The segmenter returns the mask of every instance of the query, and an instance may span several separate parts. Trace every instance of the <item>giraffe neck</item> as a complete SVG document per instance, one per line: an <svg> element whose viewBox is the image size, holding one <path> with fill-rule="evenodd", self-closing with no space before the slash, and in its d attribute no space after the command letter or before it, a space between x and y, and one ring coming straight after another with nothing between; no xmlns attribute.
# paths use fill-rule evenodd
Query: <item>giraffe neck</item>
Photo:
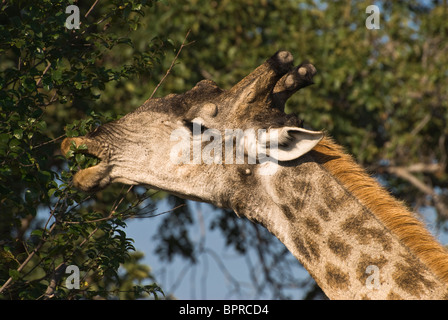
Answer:
<svg viewBox="0 0 448 320"><path fill-rule="evenodd" d="M315 151L300 160L301 164L295 167L283 167L277 175L278 179L272 180L266 178L263 182L272 202L269 206L269 214L263 214L254 209L252 219L259 221L281 240L303 265L330 299L448 299L448 255L443 247L434 240L421 223L397 201L379 187L375 181L369 177L347 156L327 139ZM369 186L375 189L373 193L361 189ZM377 207L371 203L379 203Z"/></svg>

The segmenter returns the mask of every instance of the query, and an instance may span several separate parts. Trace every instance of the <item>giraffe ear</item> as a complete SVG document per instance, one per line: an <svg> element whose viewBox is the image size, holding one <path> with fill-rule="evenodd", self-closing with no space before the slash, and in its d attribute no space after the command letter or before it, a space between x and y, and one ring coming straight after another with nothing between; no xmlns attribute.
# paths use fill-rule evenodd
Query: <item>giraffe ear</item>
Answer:
<svg viewBox="0 0 448 320"><path fill-rule="evenodd" d="M275 142L271 139L275 137L270 134L270 148L269 156L279 161L290 161L298 158L310 151L321 141L324 135L322 131L312 131L297 127L284 127L277 131L278 136L277 138L278 144L276 149L275 146Z"/></svg>

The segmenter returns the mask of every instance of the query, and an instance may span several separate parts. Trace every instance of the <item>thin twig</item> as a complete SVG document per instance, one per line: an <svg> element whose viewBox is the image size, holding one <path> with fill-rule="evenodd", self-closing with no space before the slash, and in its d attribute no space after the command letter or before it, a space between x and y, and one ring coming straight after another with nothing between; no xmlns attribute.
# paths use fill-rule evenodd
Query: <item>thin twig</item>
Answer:
<svg viewBox="0 0 448 320"><path fill-rule="evenodd" d="M96 5L97 4L99 0L96 0L90 8L85 15L85 18L87 18L90 13Z"/></svg>
<svg viewBox="0 0 448 320"><path fill-rule="evenodd" d="M45 241L43 238L40 243L38 245L28 256L22 264L18 267L17 272L19 272L27 265L37 252L38 252L45 242ZM4 290L7 289L13 280L13 279L11 276L2 286L0 289L0 294L3 293ZM57 224L53 224L48 231L48 233L51 233L55 227L56 225Z"/></svg>
<svg viewBox="0 0 448 320"><path fill-rule="evenodd" d="M88 221L61 221L62 223L69 224L87 224L96 223L98 222L110 220L116 218L116 217L109 215L109 216L102 218L97 219ZM173 211L185 206L185 204L181 204L181 205L175 207L169 210L163 212L148 216L132 216L126 218L134 219L138 219L151 218L159 216Z"/></svg>
<svg viewBox="0 0 448 320"><path fill-rule="evenodd" d="M66 266L65 262L61 262L55 269L53 273L49 284L44 294L45 298L43 299L47 300L50 299L54 297L54 293L59 282L65 271L67 266Z"/></svg>
<svg viewBox="0 0 448 320"><path fill-rule="evenodd" d="M127 194L132 190L133 186L132 184L128 189L125 195L122 196L118 203L114 206L113 206L109 216L112 217L112 216L116 211L118 208L118 207L122 202Z"/></svg>
<svg viewBox="0 0 448 320"><path fill-rule="evenodd" d="M186 44L187 39L191 30L188 30L188 31L178 51L169 68L165 74L155 88L150 97L147 101L151 99L154 95L165 79L171 71L180 54L180 53L184 47L190 45L192 42Z"/></svg>
<svg viewBox="0 0 448 320"><path fill-rule="evenodd" d="M50 221L54 216L55 218L55 212L57 208L60 204L61 199L60 197L52 210L51 209L50 215L45 224L43 230L42 238L41 239L37 246L29 253L27 257L19 267L17 268L17 272L21 272L25 267L42 247L46 242L48 238L51 234L55 228L57 224L56 222L52 224L50 228L47 231L47 227ZM12 283L13 279L11 276L2 286L0 289L0 294L9 287L10 284ZM91 197L89 196L84 200L84 201Z"/></svg>
<svg viewBox="0 0 448 320"><path fill-rule="evenodd" d="M52 97L49 101L44 104L40 105L43 107L46 107L50 105L57 100L56 95L57 97L57 92L54 92L54 93Z"/></svg>
<svg viewBox="0 0 448 320"><path fill-rule="evenodd" d="M65 134L64 134L60 136L51 140L40 144L34 147L33 148L35 149L43 146L57 141L61 139L67 135Z"/></svg>
<svg viewBox="0 0 448 320"><path fill-rule="evenodd" d="M138 216L130 217L133 219L140 219L151 218L159 216L173 211L182 207L186 206L186 204L182 204L180 205L175 207L169 210L163 212L148 216Z"/></svg>
<svg viewBox="0 0 448 320"><path fill-rule="evenodd" d="M36 247L27 257L22 264L18 267L17 272L21 272L25 266L29 263L34 256L40 249L46 241L45 232L47 228L49 222L54 215L54 213L57 207L60 203L60 198L51 212L50 216L47 220L44 227L42 237L39 243ZM11 276L2 286L0 289L0 293L1 293L12 283L13 279ZM50 228L48 231L48 234L52 234L51 233L57 224L55 222Z"/></svg>
<svg viewBox="0 0 448 320"><path fill-rule="evenodd" d="M38 88L41 83L43 78L43 77L47 72L51 66L51 62L48 62L48 64L44 70L41 76L36 84L36 85Z"/></svg>

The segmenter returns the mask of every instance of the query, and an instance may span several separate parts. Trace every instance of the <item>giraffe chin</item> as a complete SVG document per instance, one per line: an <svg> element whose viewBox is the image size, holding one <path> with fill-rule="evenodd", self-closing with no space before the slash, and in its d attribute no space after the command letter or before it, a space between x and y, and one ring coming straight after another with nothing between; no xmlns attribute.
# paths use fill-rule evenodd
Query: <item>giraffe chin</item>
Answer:
<svg viewBox="0 0 448 320"><path fill-rule="evenodd" d="M110 166L105 165L102 163L98 164L98 165L81 170L77 172L73 178L73 183L75 187L85 192L90 193L99 191L103 189L110 184L111 180L109 174L111 169Z"/></svg>

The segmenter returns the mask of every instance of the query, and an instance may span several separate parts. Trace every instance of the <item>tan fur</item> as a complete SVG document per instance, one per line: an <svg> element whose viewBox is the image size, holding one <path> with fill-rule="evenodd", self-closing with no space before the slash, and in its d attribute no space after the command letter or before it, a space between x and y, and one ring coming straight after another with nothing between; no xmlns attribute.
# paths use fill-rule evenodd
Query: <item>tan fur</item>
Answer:
<svg viewBox="0 0 448 320"><path fill-rule="evenodd" d="M314 148L311 154L316 161L322 165L351 193L377 217L390 230L413 252L420 258L422 262L440 278L448 284L448 251L436 241L426 228L423 223L419 220L407 209L403 203L397 200L388 193L375 179L371 177L354 161L352 157L345 153L342 147L334 143L330 138L326 137Z"/></svg>

